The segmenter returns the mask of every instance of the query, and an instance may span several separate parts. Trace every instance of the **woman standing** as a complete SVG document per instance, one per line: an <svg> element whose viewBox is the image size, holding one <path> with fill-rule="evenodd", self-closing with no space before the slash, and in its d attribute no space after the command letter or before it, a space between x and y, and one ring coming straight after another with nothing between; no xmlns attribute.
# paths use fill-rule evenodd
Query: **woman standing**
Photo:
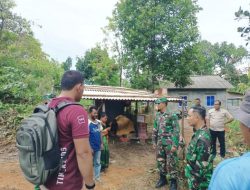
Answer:
<svg viewBox="0 0 250 190"><path fill-rule="evenodd" d="M102 134L103 148L101 152L101 171L105 171L106 167L107 169L109 165L109 156L108 139L108 134L110 130L110 128L107 123L107 118L108 120L106 113L101 113L100 122L101 120L102 130Z"/></svg>

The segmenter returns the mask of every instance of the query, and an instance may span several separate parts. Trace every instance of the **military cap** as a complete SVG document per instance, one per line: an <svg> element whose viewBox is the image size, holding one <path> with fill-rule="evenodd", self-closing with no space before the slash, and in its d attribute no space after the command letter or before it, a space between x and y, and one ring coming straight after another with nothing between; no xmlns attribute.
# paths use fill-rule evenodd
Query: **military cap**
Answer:
<svg viewBox="0 0 250 190"><path fill-rule="evenodd" d="M155 102L157 104L159 104L163 102L167 102L169 100L165 97L160 97L162 98L158 98Z"/></svg>

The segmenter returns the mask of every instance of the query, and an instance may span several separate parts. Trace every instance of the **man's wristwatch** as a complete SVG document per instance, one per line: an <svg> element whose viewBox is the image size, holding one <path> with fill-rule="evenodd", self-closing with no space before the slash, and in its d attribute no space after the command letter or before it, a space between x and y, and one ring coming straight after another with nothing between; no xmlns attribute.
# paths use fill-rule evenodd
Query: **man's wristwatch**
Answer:
<svg viewBox="0 0 250 190"><path fill-rule="evenodd" d="M89 185L85 184L85 187L88 189L94 189L95 185L95 182L93 185Z"/></svg>

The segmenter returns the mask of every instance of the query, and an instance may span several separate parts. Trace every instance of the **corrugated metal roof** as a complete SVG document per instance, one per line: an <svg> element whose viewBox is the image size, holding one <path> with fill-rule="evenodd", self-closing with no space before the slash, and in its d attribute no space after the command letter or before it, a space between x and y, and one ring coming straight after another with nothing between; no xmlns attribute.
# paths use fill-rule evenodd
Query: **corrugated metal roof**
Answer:
<svg viewBox="0 0 250 190"><path fill-rule="evenodd" d="M141 101L155 101L158 97L154 94L148 91L121 87L102 86L94 85L85 85L85 86L82 98L84 99L103 100L122 100ZM181 100L180 98L172 97L168 97L169 101L176 102L177 102Z"/></svg>
<svg viewBox="0 0 250 190"><path fill-rule="evenodd" d="M233 85L228 82L228 81L224 79L219 76L213 75L209 75L207 76L194 76L190 77L192 82L192 84L187 86L183 88L175 87L173 83L167 86L167 89L226 89L233 88Z"/></svg>

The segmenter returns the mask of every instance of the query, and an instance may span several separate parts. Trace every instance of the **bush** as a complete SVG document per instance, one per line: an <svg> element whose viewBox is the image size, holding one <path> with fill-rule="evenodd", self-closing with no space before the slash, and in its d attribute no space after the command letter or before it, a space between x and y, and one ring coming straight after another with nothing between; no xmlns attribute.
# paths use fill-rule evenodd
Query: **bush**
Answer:
<svg viewBox="0 0 250 190"><path fill-rule="evenodd" d="M226 136L227 148L229 155L229 157L233 157L241 155L245 152L246 152L247 148L245 144L243 142L243 138L240 129L239 125L239 121L235 120L233 122L228 125L228 131Z"/></svg>
<svg viewBox="0 0 250 190"><path fill-rule="evenodd" d="M34 107L32 105L26 104L3 104L1 101L0 104L0 138L3 138L14 139L15 137L16 132L19 126L22 119L26 117L32 113Z"/></svg>

